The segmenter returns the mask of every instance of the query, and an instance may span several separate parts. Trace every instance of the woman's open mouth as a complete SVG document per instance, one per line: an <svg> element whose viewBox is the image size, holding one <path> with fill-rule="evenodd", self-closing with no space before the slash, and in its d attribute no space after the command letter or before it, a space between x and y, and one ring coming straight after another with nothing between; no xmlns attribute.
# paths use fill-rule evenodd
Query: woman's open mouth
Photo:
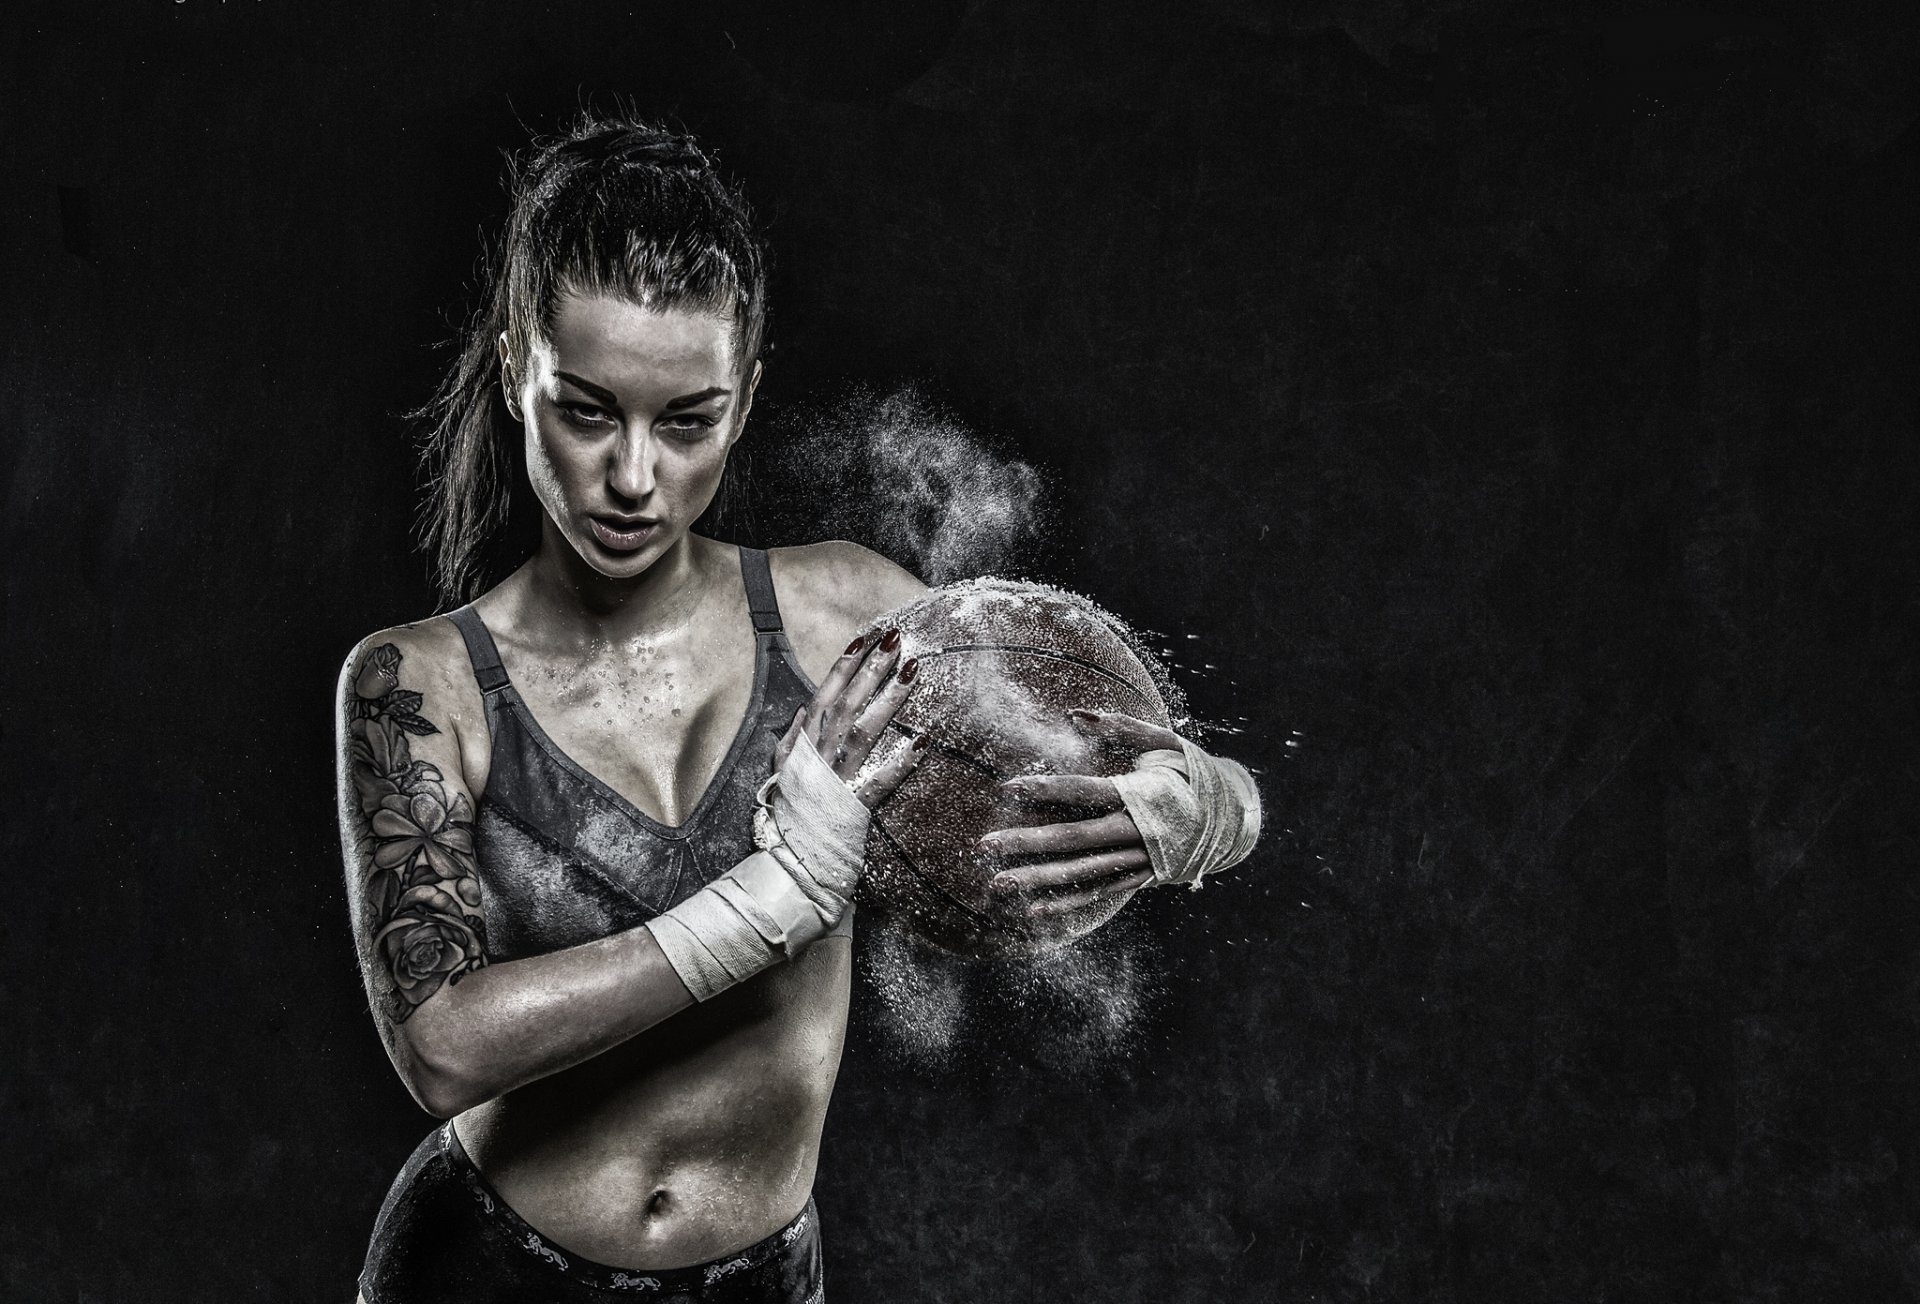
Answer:
<svg viewBox="0 0 1920 1304"><path fill-rule="evenodd" d="M597 541L607 550L622 553L636 551L644 546L658 528L658 521L644 518L622 518L606 516L591 516L590 521L591 529Z"/></svg>

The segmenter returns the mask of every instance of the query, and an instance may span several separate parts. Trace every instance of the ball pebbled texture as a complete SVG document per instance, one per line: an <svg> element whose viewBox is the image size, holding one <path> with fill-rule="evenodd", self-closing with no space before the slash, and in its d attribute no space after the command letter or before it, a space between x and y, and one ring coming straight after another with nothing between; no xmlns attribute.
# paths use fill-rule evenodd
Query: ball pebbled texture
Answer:
<svg viewBox="0 0 1920 1304"><path fill-rule="evenodd" d="M931 738L926 754L905 781L872 814L861 902L943 949L965 956L989 956L1064 946L1114 917L1126 899L1118 893L1058 916L1032 922L988 892L988 879L1010 861L980 855L976 840L993 829L1082 818L1091 812L1018 803L1003 797L1000 784L1012 777L1043 773L1116 774L1130 767L1131 756L1113 754L1086 736L1068 717L1069 710L1118 711L1170 726L1168 703L1157 681L1110 616L1082 597L1048 586L1012 580L980 579L943 587L877 621L871 635L896 626L901 632L901 656L920 660L914 689L892 722L888 747L904 746L923 733Z"/></svg>

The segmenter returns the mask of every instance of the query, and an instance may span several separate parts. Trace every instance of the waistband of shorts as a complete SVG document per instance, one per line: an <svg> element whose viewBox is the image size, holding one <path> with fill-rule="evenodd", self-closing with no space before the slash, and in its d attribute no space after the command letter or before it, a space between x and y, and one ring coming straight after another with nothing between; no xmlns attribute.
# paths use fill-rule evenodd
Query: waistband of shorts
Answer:
<svg viewBox="0 0 1920 1304"><path fill-rule="evenodd" d="M503 1200L468 1156L450 1120L438 1129L440 1148L486 1215L502 1225L524 1251L572 1280L599 1290L631 1292L640 1295L692 1291L759 1267L777 1257L814 1228L817 1213L812 1195L795 1219L760 1241L703 1263L672 1269L623 1268L600 1263L559 1247L540 1234Z"/></svg>

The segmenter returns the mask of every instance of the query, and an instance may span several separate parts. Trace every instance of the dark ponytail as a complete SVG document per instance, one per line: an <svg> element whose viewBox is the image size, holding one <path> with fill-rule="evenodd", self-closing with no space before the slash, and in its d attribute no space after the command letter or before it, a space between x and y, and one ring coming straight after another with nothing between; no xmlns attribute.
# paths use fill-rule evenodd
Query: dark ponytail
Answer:
<svg viewBox="0 0 1920 1304"><path fill-rule="evenodd" d="M508 168L512 207L502 240L483 271L483 303L461 339L459 354L433 398L409 417L426 425L421 451L427 490L420 531L441 601L451 607L472 599L523 558L527 547L513 548L514 522L535 510L521 464L522 431L505 406L496 341L504 332L514 365L523 368L533 342L550 338L556 301L566 291L617 297L657 309L684 309L728 313L735 321L736 355L747 372L759 356L765 335L767 259L743 195L725 181L695 141L633 117L585 115L563 135L537 142Z"/></svg>

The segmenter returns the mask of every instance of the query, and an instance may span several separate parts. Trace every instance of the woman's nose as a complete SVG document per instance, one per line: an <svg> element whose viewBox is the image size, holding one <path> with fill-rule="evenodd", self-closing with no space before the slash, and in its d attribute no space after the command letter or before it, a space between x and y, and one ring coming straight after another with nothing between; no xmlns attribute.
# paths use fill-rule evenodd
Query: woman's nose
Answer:
<svg viewBox="0 0 1920 1304"><path fill-rule="evenodd" d="M608 471L608 487L623 498L635 500L644 498L653 491L656 481L656 442L648 431L627 429L616 442Z"/></svg>

